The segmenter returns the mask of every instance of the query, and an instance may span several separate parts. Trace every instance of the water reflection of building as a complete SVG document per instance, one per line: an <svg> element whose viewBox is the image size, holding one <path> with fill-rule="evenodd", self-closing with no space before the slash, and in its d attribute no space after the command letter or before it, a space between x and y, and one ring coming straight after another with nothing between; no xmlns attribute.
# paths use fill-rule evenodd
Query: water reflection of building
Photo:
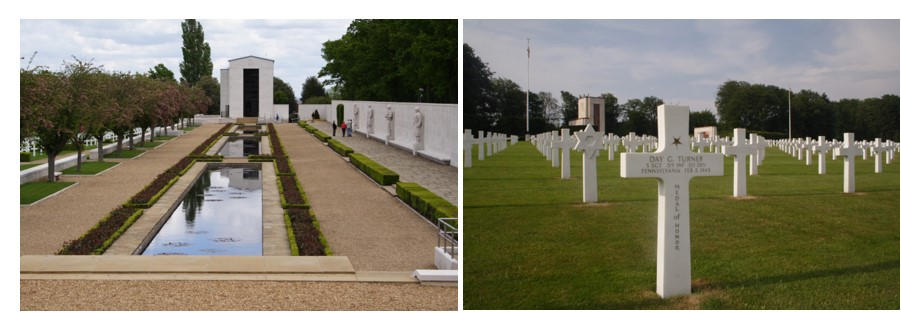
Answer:
<svg viewBox="0 0 901 313"><path fill-rule="evenodd" d="M257 169L241 168L220 168L221 176L229 178L228 186L234 188L245 190L262 190L261 170Z"/></svg>
<svg viewBox="0 0 901 313"><path fill-rule="evenodd" d="M229 138L217 154L229 157L239 157L243 156L256 155L260 154L260 140L256 137L246 137L242 138Z"/></svg>

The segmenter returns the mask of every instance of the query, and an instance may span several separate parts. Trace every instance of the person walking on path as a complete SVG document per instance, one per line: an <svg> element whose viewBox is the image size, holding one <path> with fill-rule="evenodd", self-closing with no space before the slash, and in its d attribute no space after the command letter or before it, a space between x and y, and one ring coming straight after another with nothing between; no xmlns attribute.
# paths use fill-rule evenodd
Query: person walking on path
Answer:
<svg viewBox="0 0 901 313"><path fill-rule="evenodd" d="M333 136L332 134L333 138L336 134L337 125L336 122L333 121L333 126L332 124L333 131Z"/></svg>
<svg viewBox="0 0 901 313"><path fill-rule="evenodd" d="M341 126L342 132L342 137L345 137L346 133L347 125L345 122L342 122Z"/></svg>
<svg viewBox="0 0 901 313"><path fill-rule="evenodd" d="M352 125L352 120L349 119L347 122L347 137L352 137L353 130Z"/></svg>

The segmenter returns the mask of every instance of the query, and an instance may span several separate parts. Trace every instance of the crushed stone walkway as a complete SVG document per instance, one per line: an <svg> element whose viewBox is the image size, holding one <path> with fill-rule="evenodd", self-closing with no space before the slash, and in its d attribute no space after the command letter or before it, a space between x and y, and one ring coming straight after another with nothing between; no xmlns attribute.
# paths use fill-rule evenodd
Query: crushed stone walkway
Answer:
<svg viewBox="0 0 901 313"><path fill-rule="evenodd" d="M385 145L383 141L368 138L362 133L356 133L351 137L342 137L339 129L334 138L358 152L363 154L382 165L394 171L400 175L400 181L409 182L414 182L424 187L453 204L458 204L458 171L457 167L442 164L420 157L411 155L412 153L393 146ZM310 124L327 134L331 134L331 124L320 120Z"/></svg>
<svg viewBox="0 0 901 313"><path fill-rule="evenodd" d="M344 159L296 124L276 124L276 129L298 175L300 181L332 250L334 255L348 257L357 271L409 271L435 268L433 251L437 240L437 229L404 204L378 186Z"/></svg>
<svg viewBox="0 0 901 313"><path fill-rule="evenodd" d="M72 240L83 234L117 206L125 202L151 182L157 175L173 165L221 128L224 124L206 124L180 137L170 140L154 149L149 150L134 159L106 159L104 160L121 162L118 166L96 176L62 176L61 181L79 182L61 193L32 205L20 207L20 255L44 255L55 254L67 241Z"/></svg>

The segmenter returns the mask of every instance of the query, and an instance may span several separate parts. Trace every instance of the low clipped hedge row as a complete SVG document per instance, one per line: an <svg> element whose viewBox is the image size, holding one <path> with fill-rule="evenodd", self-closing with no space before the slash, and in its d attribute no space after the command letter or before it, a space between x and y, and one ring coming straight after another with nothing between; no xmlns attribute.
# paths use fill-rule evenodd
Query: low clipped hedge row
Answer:
<svg viewBox="0 0 901 313"><path fill-rule="evenodd" d="M353 153L349 155L351 163L381 185L390 185L395 184L400 179L398 174L370 159L364 155L357 153Z"/></svg>
<svg viewBox="0 0 901 313"><path fill-rule="evenodd" d="M145 208L149 207L176 182L179 176L184 174L197 161L189 155L157 176L150 184L124 204L117 207L84 234L75 240L67 241L57 254L66 255L87 255L91 254L98 255L104 252L142 215ZM207 150L211 144L217 140L224 132L230 128L232 124L227 124L210 138L196 148L194 152Z"/></svg>
<svg viewBox="0 0 901 313"><path fill-rule="evenodd" d="M275 162L276 172L281 204L284 210L286 226L288 230L288 238L293 255L332 255L326 240L322 234L317 220L311 210L306 195L297 179L295 171L289 157L284 152L284 148L276 131L273 124L267 124L274 154L265 159Z"/></svg>
<svg viewBox="0 0 901 313"><path fill-rule="evenodd" d="M61 250L56 253L60 255L79 255L102 254L122 233L142 215L143 210L134 206L124 205L120 205L101 220L83 235L77 239L66 242Z"/></svg>
<svg viewBox="0 0 901 313"><path fill-rule="evenodd" d="M208 150L218 141L220 137L230 129L234 124L231 123L227 124L221 129L212 135L212 136L202 143L189 154L193 156L201 155L205 155Z"/></svg>
<svg viewBox="0 0 901 313"><path fill-rule="evenodd" d="M25 152L20 152L20 162L30 162L32 157L31 153Z"/></svg>
<svg viewBox="0 0 901 313"><path fill-rule="evenodd" d="M354 150L350 148L338 141L334 139L329 139L327 142L329 147L343 157L348 157L349 154L354 153Z"/></svg>
<svg viewBox="0 0 901 313"><path fill-rule="evenodd" d="M422 215L437 225L439 218L457 217L457 207L441 197L436 195L427 189L415 183L409 182L397 182L396 187L397 197L412 207Z"/></svg>
<svg viewBox="0 0 901 313"><path fill-rule="evenodd" d="M331 255L331 251L328 247L327 243L322 236L315 217L309 209L289 208L285 212L290 221L295 239L296 248L298 251L298 255L308 256L319 255Z"/></svg>

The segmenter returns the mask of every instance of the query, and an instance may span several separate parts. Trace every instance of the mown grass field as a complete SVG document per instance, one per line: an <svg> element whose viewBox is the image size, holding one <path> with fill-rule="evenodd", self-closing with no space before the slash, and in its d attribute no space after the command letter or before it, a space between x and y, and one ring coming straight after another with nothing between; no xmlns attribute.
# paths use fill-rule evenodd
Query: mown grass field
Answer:
<svg viewBox="0 0 901 313"><path fill-rule="evenodd" d="M652 178L629 179L619 178L619 151L615 161L608 161L604 150L598 160L599 204L581 204L581 153L571 153L571 180L560 180L560 170L551 166L530 142L521 142L481 162L473 152L473 168L463 168L463 309L899 309L899 159L884 167L884 173L875 175L873 159L856 161L856 194L842 194L842 158L834 161L827 155L827 175L817 175L816 160L810 167L775 148L769 148L758 176L748 176L749 199L732 199L732 157L726 157L723 177L695 177L690 184L690 195L693 295L662 300L655 294L657 181Z"/></svg>
<svg viewBox="0 0 901 313"><path fill-rule="evenodd" d="M119 164L119 162L82 162L80 171L76 171L76 167L69 168L62 171L63 174L72 175L94 175L104 171L110 168Z"/></svg>
<svg viewBox="0 0 901 313"><path fill-rule="evenodd" d="M31 182L20 185L20 204L31 204L76 183L74 182Z"/></svg>
<svg viewBox="0 0 901 313"><path fill-rule="evenodd" d="M146 152L146 150L137 149L137 148L141 148L136 145L136 149L134 150L128 150L124 148L123 149L119 155L118 156L116 151L112 152L104 155L104 158L118 158L129 159L134 158Z"/></svg>

